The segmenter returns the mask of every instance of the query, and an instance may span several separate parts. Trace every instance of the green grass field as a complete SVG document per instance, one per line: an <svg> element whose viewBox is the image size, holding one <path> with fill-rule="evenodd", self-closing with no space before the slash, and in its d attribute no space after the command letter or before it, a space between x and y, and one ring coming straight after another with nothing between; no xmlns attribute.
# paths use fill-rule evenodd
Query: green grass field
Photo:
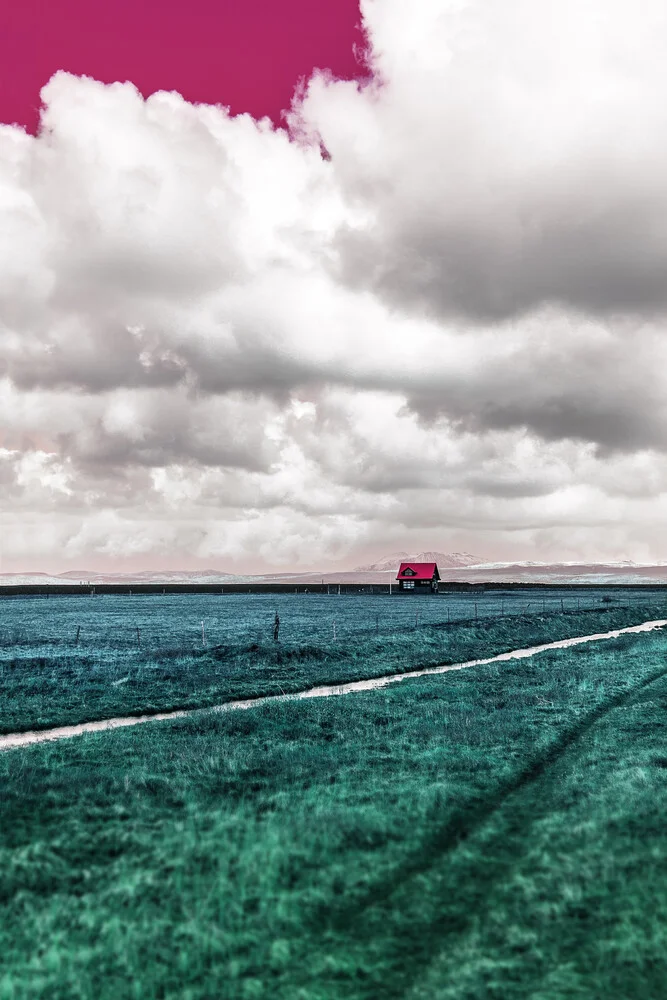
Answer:
<svg viewBox="0 0 667 1000"><path fill-rule="evenodd" d="M9 1000L100 998L335 1000L485 1000L598 998L662 1000L667 994L667 636L655 632L404 683L376 692L307 702L271 704L236 713L203 715L0 754L0 999Z"/></svg>
<svg viewBox="0 0 667 1000"><path fill-rule="evenodd" d="M219 646L205 651L181 650L145 651L130 649L51 647L7 644L0 648L0 733L37 729L126 715L212 706L229 700L298 691L320 684L345 682L397 672L488 657L516 648L632 625L667 613L664 608L638 606L605 610L496 617L439 628L425 627L406 633L342 642L292 647L283 644Z"/></svg>

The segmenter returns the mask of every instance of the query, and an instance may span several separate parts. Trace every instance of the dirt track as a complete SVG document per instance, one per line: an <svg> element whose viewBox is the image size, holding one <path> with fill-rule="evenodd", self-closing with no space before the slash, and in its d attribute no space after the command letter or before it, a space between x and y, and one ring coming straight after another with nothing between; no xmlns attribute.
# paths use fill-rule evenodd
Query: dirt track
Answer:
<svg viewBox="0 0 667 1000"><path fill-rule="evenodd" d="M85 733L98 732L145 723L185 718L206 712L217 712L246 709L271 702L294 701L303 699L341 695L358 691L370 691L407 679L443 673L486 664L531 656L546 650L564 648L587 642L617 637L623 634L644 632L667 626L667 620L656 620L607 632L561 640L532 647L510 651L493 657L468 661L458 664L439 666L342 684L317 687L291 694L267 696L253 699L228 702L211 708L184 710L139 716L121 717L40 731L31 731L9 734L0 736L0 750L9 750L38 743L74 737Z"/></svg>

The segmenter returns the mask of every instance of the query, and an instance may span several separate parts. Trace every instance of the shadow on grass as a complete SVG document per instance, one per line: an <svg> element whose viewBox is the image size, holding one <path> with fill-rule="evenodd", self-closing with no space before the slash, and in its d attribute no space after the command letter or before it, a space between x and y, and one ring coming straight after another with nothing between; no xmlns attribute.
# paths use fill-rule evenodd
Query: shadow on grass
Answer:
<svg viewBox="0 0 667 1000"><path fill-rule="evenodd" d="M470 803L451 814L446 823L421 841L412 855L402 859L400 868L383 880L375 882L368 891L318 914L333 951L343 942L356 953L354 982L346 983L342 975L336 985L336 997L377 998L380 982L373 969L381 970L381 988L384 1000L399 1000L440 954L445 942L448 948L480 919L492 903L494 889L506 880L531 847L534 823L553 811L552 784L573 751L579 754L582 742L594 727L619 708L626 707L640 698L647 688L667 678L667 668L662 668L603 702L579 719L515 776L482 801ZM374 957L373 966L366 962L369 955ZM466 841L474 842L466 852ZM368 981L364 983L364 964Z"/></svg>

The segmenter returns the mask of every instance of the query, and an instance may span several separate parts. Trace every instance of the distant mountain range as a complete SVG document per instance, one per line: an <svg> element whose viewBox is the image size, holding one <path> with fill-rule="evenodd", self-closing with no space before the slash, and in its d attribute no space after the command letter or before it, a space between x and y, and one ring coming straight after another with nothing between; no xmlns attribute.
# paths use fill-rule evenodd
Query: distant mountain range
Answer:
<svg viewBox="0 0 667 1000"><path fill-rule="evenodd" d="M84 570L69 571L58 575L42 573L0 573L0 587L5 585L89 583L93 585L105 583L196 583L220 585L239 583L293 583L298 586L319 583L388 583L389 574L395 575L402 561L437 562L443 581L477 583L485 582L498 583L598 584L602 585L667 583L667 563L637 564L630 561L599 563L482 562L470 553L423 552L415 554L398 552L350 571L324 572L280 572L258 575L231 574L215 570L205 570L193 572L175 571L147 571L135 573L92 572Z"/></svg>
<svg viewBox="0 0 667 1000"><path fill-rule="evenodd" d="M84 583L88 584L117 583L122 584L133 583L177 583L181 582L221 584L259 580L263 578L250 575L246 576L226 573L214 570L208 570L192 572L184 571L145 571L130 573L96 572L85 570L75 570L56 575L41 573L0 573L0 585L44 584L48 585Z"/></svg>
<svg viewBox="0 0 667 1000"><path fill-rule="evenodd" d="M401 562L437 562L440 571L444 569L473 566L483 562L480 558L464 552L445 553L428 551L419 553L412 553L398 552L385 557L377 562L369 565L357 567L354 572L387 572L398 569Z"/></svg>

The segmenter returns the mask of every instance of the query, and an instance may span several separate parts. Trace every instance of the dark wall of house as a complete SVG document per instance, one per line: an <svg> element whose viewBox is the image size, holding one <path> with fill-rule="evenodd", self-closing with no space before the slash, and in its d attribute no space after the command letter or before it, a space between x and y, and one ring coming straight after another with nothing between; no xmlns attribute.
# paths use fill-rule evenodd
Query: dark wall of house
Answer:
<svg viewBox="0 0 667 1000"><path fill-rule="evenodd" d="M438 585L436 580L414 580L414 587L406 587L405 584L408 581L399 581L399 589L405 593L419 593L432 592L437 593L438 589Z"/></svg>

